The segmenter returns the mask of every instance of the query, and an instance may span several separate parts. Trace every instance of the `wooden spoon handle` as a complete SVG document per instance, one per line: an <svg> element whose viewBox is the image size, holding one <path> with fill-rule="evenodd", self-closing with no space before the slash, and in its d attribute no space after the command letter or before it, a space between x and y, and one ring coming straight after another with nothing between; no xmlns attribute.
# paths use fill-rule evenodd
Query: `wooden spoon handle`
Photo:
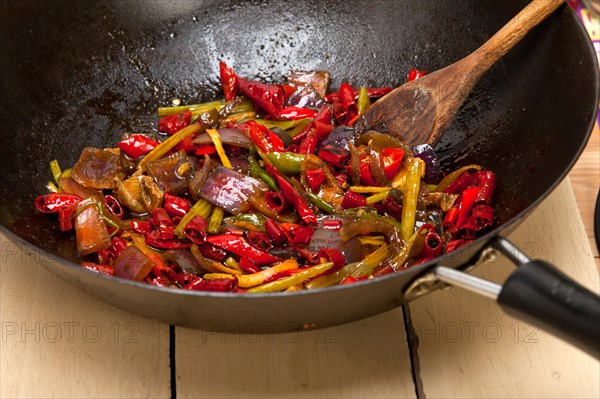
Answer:
<svg viewBox="0 0 600 399"><path fill-rule="evenodd" d="M565 2L565 0L534 0L513 18L502 28L470 56L480 64L480 70L485 71L504 55L530 31L534 27L549 16L553 12Z"/></svg>

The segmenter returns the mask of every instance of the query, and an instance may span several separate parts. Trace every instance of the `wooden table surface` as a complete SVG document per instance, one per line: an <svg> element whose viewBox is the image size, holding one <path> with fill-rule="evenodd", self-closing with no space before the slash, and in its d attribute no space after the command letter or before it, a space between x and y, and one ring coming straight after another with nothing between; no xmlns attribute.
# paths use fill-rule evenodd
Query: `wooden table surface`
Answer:
<svg viewBox="0 0 600 399"><path fill-rule="evenodd" d="M107 305L59 279L35 262L36 254L27 254L4 236L0 236L0 322L2 331L0 346L0 397L70 397L74 398L121 397L178 397L229 398L238 397L369 398L508 397L600 398L600 365L596 360L538 329L534 325L509 318L492 302L459 289L441 290L419 299L407 306L361 321L317 331L272 335L210 333L175 327L133 315ZM593 205L600 185L600 135L597 128L585 153L568 179L511 235L511 239L529 255L551 261L582 284L598 292L598 252L591 246ZM514 268L505 259L478 267L473 273L501 283Z"/></svg>

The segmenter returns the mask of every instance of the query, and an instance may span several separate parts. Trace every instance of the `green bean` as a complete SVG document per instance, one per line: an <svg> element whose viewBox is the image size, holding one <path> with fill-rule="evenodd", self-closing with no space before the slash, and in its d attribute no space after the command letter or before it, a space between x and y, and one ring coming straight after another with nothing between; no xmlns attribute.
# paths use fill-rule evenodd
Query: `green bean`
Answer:
<svg viewBox="0 0 600 399"><path fill-rule="evenodd" d="M51 160L50 165L51 171L55 182L58 184L61 177L62 173L61 169L57 160Z"/></svg>
<svg viewBox="0 0 600 399"><path fill-rule="evenodd" d="M200 113L208 111L213 108L217 108L219 110L224 107L228 101L220 100L216 101L198 104L193 104L181 106L166 107L162 107L158 108L158 116L164 116L176 114L188 110L194 113Z"/></svg>
<svg viewBox="0 0 600 399"><path fill-rule="evenodd" d="M264 155L273 166L279 171L285 174L295 174L300 173L302 163L305 159L305 155L288 152L271 152Z"/></svg>
<svg viewBox="0 0 600 399"><path fill-rule="evenodd" d="M264 231L264 224L268 218L260 214L256 213L250 213L248 214L242 214L235 216L230 216L223 219L224 224L229 224L239 222L243 222L251 224Z"/></svg>

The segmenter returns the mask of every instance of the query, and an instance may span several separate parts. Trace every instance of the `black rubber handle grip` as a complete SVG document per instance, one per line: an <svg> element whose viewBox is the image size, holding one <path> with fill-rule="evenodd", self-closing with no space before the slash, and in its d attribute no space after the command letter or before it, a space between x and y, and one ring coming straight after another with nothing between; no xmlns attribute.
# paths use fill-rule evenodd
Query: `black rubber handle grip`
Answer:
<svg viewBox="0 0 600 399"><path fill-rule="evenodd" d="M503 310L512 316L528 322L534 323L543 329L578 347L596 358L600 358L600 297L577 283L548 263L540 260L533 260L519 266L515 272L506 281L498 298L498 303L502 306Z"/></svg>

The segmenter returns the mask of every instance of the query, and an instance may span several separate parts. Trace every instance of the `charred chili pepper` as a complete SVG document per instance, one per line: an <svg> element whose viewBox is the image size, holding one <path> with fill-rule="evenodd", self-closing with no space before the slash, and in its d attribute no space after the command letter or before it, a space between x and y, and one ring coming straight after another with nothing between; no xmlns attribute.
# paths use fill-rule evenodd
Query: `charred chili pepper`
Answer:
<svg viewBox="0 0 600 399"><path fill-rule="evenodd" d="M329 144L320 149L318 156L324 161L338 168L343 168L347 163L350 158L350 152L340 145Z"/></svg>

